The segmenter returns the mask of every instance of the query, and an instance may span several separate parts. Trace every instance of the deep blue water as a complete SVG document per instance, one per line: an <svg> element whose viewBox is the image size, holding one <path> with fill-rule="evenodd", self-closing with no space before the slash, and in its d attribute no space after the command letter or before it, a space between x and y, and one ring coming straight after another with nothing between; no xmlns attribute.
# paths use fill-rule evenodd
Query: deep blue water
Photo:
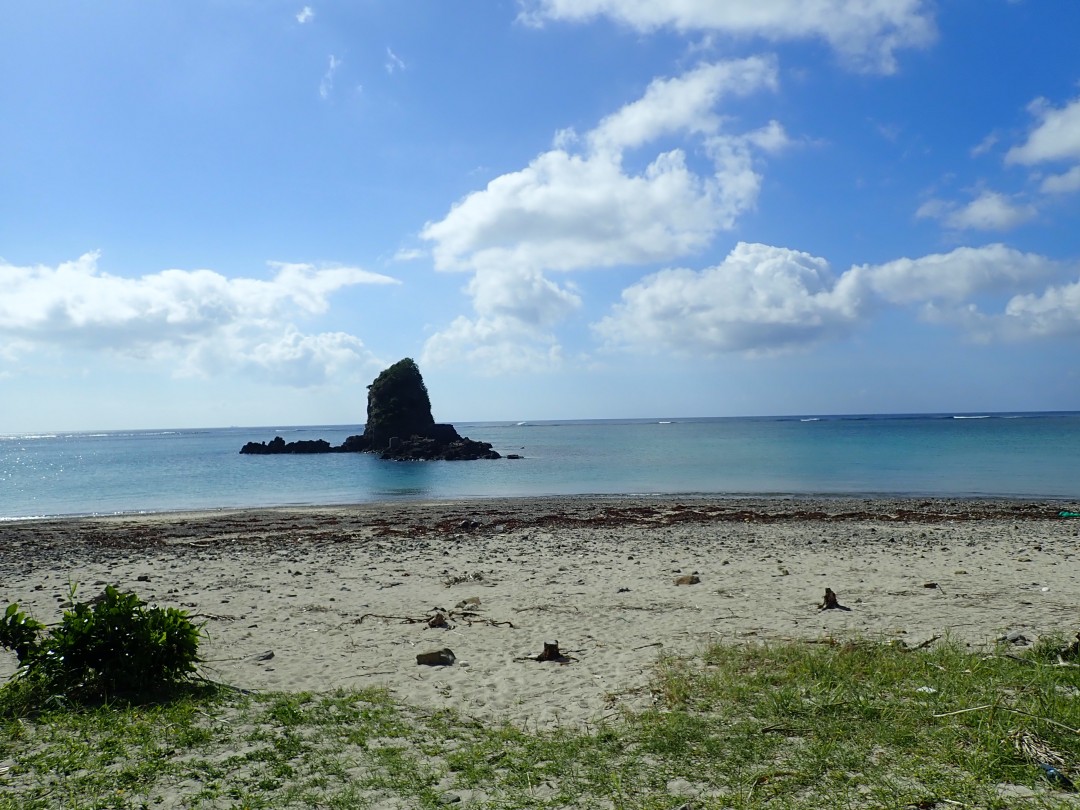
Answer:
<svg viewBox="0 0 1080 810"><path fill-rule="evenodd" d="M521 453L523 460L387 463L367 453L296 456L240 456L238 450L248 440L264 441L281 434L286 440L325 438L334 445L363 429L359 426L136 431L0 436L0 519L48 516L305 504L342 504L397 499L445 499L511 496L610 494L829 494L985 496L1080 499L1080 413L723 418L655 420L601 420L523 423L457 423L459 433L493 444L500 453Z"/></svg>

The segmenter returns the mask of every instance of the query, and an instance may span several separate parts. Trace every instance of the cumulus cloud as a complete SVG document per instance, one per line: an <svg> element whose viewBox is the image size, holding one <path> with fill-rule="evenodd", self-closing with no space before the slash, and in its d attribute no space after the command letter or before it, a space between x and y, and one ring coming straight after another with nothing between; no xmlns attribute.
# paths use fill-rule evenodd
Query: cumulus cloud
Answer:
<svg viewBox="0 0 1080 810"><path fill-rule="evenodd" d="M736 351L757 353L793 348L848 331L857 314L853 302L836 293L836 281L825 260L806 253L767 245L739 243L721 263L699 272L687 269L669 269L649 276L623 291L621 303L593 328L607 344L650 350L670 350L693 354L711 354Z"/></svg>
<svg viewBox="0 0 1080 810"><path fill-rule="evenodd" d="M776 87L777 68L773 58L757 57L699 66L677 77L653 80L640 98L617 110L581 136L569 129L555 134L556 147L538 156L524 169L502 175L457 203L441 221L427 223L420 235L431 244L436 269L470 271L476 274L466 288L478 317L461 319L429 340L429 360L465 356L482 348L486 356L507 354L513 342L526 340L523 355L546 367L558 359L558 346L546 329L581 305L577 293L546 278L543 273L665 261L700 250L756 203L761 181L755 165L760 156L778 151L790 144L785 131L776 121L748 132L728 132L716 108L722 99ZM639 171L629 170L623 160L631 150L641 151L659 138L693 139L710 164L704 172L691 167L682 147L659 152Z"/></svg>
<svg viewBox="0 0 1080 810"><path fill-rule="evenodd" d="M774 41L813 38L824 40L847 61L858 68L889 73L896 71L896 51L905 48L925 46L935 39L935 26L928 4L922 0L756 0L752 3L720 2L716 0L681 0L677 2L654 2L650 0L525 0L521 20L538 25L549 20L580 22L605 17L645 32L666 28L678 30L760 37Z"/></svg>
<svg viewBox="0 0 1080 810"><path fill-rule="evenodd" d="M314 11L311 6L304 6L296 15L296 19L298 23L305 24L311 21L315 17Z"/></svg>
<svg viewBox="0 0 1080 810"><path fill-rule="evenodd" d="M508 266L536 269L569 270L666 260L704 247L721 228L730 228L738 216L755 204L761 178L752 166L755 152L775 151L788 143L781 127L773 121L761 131L737 134L724 133L714 107L721 97L776 86L775 61L757 57L700 67L676 79L655 80L641 98L608 117L582 139L589 146L583 154L559 147L538 156L524 169L495 178L487 186L458 202L443 220L426 224L420 236L434 243L435 266L442 270ZM643 171L632 174L623 165L624 152L671 134L696 135L714 162L714 174L697 174L687 164L685 152L679 148L657 154ZM563 131L558 141L565 147L575 139Z"/></svg>
<svg viewBox="0 0 1080 810"><path fill-rule="evenodd" d="M917 218L930 218L939 220L948 228L956 230L983 230L1002 231L1009 230L1025 223L1037 216L1037 209L1029 204L1015 202L1013 198L1001 193L985 190L967 205L960 205L955 202L933 199L922 204L916 211Z"/></svg>
<svg viewBox="0 0 1080 810"><path fill-rule="evenodd" d="M670 352L708 355L729 352L757 354L793 350L846 335L875 312L889 306L916 306L924 318L965 328L973 338L1014 339L1080 331L1080 283L1049 287L1041 296L1028 292L1034 286L1067 273L1071 269L1049 259L996 244L874 265L858 265L839 275L833 275L825 259L785 248L740 242L720 264L700 271L672 269L653 274L623 291L621 301L593 328L607 346L649 352ZM1002 301L1000 313L982 313L975 302L995 295Z"/></svg>
<svg viewBox="0 0 1080 810"><path fill-rule="evenodd" d="M554 335L530 328L516 319L501 317L480 317L472 319L460 315L446 328L432 336L425 344L421 358L424 365L445 366L466 361L480 373L492 375L511 373L554 371L563 364L563 350Z"/></svg>
<svg viewBox="0 0 1080 810"><path fill-rule="evenodd" d="M581 299L574 290L560 286L546 278L540 273L532 270L488 269L479 271L471 280L467 289L472 298L476 310L481 316L513 319L531 327L547 327L561 320L581 305Z"/></svg>
<svg viewBox="0 0 1080 810"><path fill-rule="evenodd" d="M305 387L322 384L348 376L363 369L382 366L380 362L357 337L339 332L306 335L287 324L277 330L241 324L229 324L220 330L214 341L200 341L190 348L177 371L178 376L212 377L222 375L242 375L265 382L296 387Z"/></svg>
<svg viewBox="0 0 1080 810"><path fill-rule="evenodd" d="M1027 294L1016 296L1009 301L1002 315L994 320L992 324L997 335L1008 337L1080 337L1080 280L1074 283L1052 286L1040 294Z"/></svg>
<svg viewBox="0 0 1080 810"><path fill-rule="evenodd" d="M317 268L311 264L271 263L274 274L270 279L229 278L210 270L166 270L133 278L114 276L98 270L99 254L91 253L61 265L20 267L0 262L0 278L5 294L0 300L0 336L25 348L25 353L48 347L106 352L138 359L171 363L178 373L209 375L261 371L304 385L322 382L346 368L356 369L378 363L358 338L337 333L302 335L292 323L292 318L316 316L328 311L330 295L348 286L399 283L392 278L353 267Z"/></svg>
<svg viewBox="0 0 1080 810"><path fill-rule="evenodd" d="M562 350L550 328L581 307L581 298L574 289L556 284L534 269L482 269L471 279L466 291L472 297L476 318L459 316L447 328L432 335L425 344L422 356L423 362L435 365L447 365L465 360L489 373L552 370L562 362Z"/></svg>
<svg viewBox="0 0 1080 810"><path fill-rule="evenodd" d="M1059 275L1065 270L1060 264L1038 254L1025 253L1001 244L991 244L977 248L961 247L947 253L931 254L913 259L903 258L876 265L856 265L845 274L841 285L864 301L870 293L888 304L903 305L925 302L961 303L984 293L1005 293L1022 291Z"/></svg>
<svg viewBox="0 0 1080 810"><path fill-rule="evenodd" d="M1022 252L1001 244L991 244L979 248L961 247L947 253L932 254L914 259L904 258L877 265L857 265L844 274L838 285L838 292L859 299L867 312L875 306L913 306L926 322L958 328L974 341L1018 341L1080 332L1080 282L1061 284L1061 280L1077 274L1076 266L1056 261L1038 254ZM1048 284L1042 292L1031 292Z"/></svg>

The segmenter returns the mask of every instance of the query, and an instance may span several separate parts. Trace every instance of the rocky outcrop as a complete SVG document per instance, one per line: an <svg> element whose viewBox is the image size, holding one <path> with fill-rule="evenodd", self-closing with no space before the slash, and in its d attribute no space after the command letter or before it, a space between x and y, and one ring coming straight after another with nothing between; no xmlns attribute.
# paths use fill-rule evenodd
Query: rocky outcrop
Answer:
<svg viewBox="0 0 1080 810"><path fill-rule="evenodd" d="M412 460L460 460L493 459L501 458L500 454L492 449L491 444L472 440L460 436L454 441L443 443L429 437L413 436L404 441L391 441L388 447L380 454L383 459L407 461Z"/></svg>
<svg viewBox="0 0 1080 810"><path fill-rule="evenodd" d="M489 443L476 441L460 436L453 425L434 423L428 392L418 368L412 359L406 358L382 371L368 388L367 421L363 435L349 436L340 446L333 446L324 440L305 440L286 443L280 436L268 442L248 442L239 453L258 455L301 453L372 452L391 460L465 460L502 458Z"/></svg>
<svg viewBox="0 0 1080 810"><path fill-rule="evenodd" d="M302 440L286 443L284 439L279 436L269 442L250 442L244 445L240 452L242 454L264 455L275 454L308 454L333 452L338 449L329 444L326 440L321 439L315 440Z"/></svg>
<svg viewBox="0 0 1080 810"><path fill-rule="evenodd" d="M381 372L368 387L367 419L363 436L372 448L386 448L392 438L405 439L413 436L436 437L440 431L436 431L429 396L418 367L411 358L405 358ZM455 438L456 433L451 426L439 426L444 440L453 440L444 429L449 427Z"/></svg>

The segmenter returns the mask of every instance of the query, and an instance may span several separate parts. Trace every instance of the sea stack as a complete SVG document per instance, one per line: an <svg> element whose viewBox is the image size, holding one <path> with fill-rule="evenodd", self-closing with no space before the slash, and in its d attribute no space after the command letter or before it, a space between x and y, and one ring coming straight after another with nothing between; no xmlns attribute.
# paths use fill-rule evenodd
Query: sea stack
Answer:
<svg viewBox="0 0 1080 810"><path fill-rule="evenodd" d="M417 365L411 358L404 358L380 373L368 388L367 419L363 436L347 439L344 446L361 439L369 452L379 452L382 459L405 460L454 460L497 459L502 457L487 443L474 441L459 435L453 425L435 423L431 411L430 398Z"/></svg>
<svg viewBox="0 0 1080 810"><path fill-rule="evenodd" d="M364 434L351 436L338 446L332 446L324 440L286 443L279 437L270 442L250 442L241 449L241 454L263 455L300 453L365 452L378 453L382 459L401 460L465 460L502 458L489 443L475 441L459 435L453 425L434 423L429 396L417 365L411 358L404 358L380 373L368 388L367 419Z"/></svg>
<svg viewBox="0 0 1080 810"><path fill-rule="evenodd" d="M363 438L371 448L386 448L393 438L404 439L414 436L429 436L435 425L428 392L416 363L410 358L404 358L381 372L368 387L367 416Z"/></svg>

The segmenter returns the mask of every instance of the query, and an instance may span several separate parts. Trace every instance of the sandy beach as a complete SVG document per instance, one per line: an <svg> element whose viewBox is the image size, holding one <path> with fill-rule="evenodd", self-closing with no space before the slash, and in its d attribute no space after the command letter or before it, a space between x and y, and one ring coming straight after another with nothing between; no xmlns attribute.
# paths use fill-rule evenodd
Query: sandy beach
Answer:
<svg viewBox="0 0 1080 810"><path fill-rule="evenodd" d="M866 637L920 647L948 636L978 647L1009 635L1020 646L1050 632L1071 636L1080 630L1080 521L1057 516L1076 504L1058 502L876 499L611 497L408 503L9 522L0 524L0 602L17 602L41 621L56 622L75 582L78 598L89 599L109 583L135 592L152 604L181 607L205 622L204 674L243 689L310 691L386 686L401 701L428 708L453 707L469 717L530 727L589 723L649 704L648 675L660 655L692 655L714 641L740 645L779 639L821 640ZM418 666L416 655L447 648L456 656L451 666ZM533 661L548 641L558 641L564 663ZM818 610L827 586L848 610ZM0 651L0 678L12 673L15 656ZM446 626L427 626L440 613Z"/></svg>

